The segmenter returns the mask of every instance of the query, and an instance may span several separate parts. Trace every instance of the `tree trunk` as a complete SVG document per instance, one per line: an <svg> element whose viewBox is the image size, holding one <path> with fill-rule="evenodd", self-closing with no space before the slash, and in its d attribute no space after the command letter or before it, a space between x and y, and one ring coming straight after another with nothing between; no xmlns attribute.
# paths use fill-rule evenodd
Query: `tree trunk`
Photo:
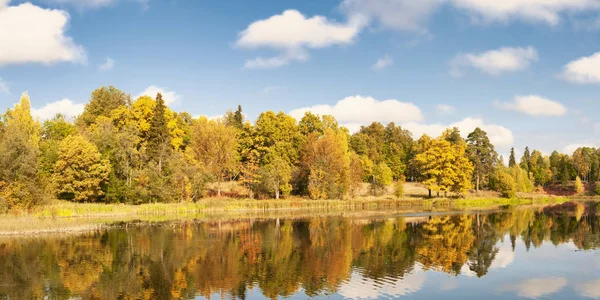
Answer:
<svg viewBox="0 0 600 300"><path fill-rule="evenodd" d="M275 190L275 193L276 199L279 199L280 192L278 188Z"/></svg>
<svg viewBox="0 0 600 300"><path fill-rule="evenodd" d="M221 183L219 180L217 183L217 196L220 197L221 197Z"/></svg>
<svg viewBox="0 0 600 300"><path fill-rule="evenodd" d="M428 190L429 194L429 198L432 198L432 190L430 189Z"/></svg>
<svg viewBox="0 0 600 300"><path fill-rule="evenodd" d="M480 180L480 179L479 175L476 175L476 192L479 192Z"/></svg>
<svg viewBox="0 0 600 300"><path fill-rule="evenodd" d="M437 197L440 197L440 193L441 192L437 191Z"/></svg>

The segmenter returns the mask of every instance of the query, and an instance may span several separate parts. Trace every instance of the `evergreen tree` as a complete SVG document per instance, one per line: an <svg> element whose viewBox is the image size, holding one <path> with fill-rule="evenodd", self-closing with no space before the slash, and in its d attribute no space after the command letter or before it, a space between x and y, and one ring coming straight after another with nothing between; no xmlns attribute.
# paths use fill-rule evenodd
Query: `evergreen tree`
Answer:
<svg viewBox="0 0 600 300"><path fill-rule="evenodd" d="M487 180L492 173L497 162L497 154L494 149L494 147L489 140L487 133L479 128L476 128L473 132L468 135L467 142L467 153L471 162L474 167L474 171L476 186L476 191L479 191L481 180Z"/></svg>
<svg viewBox="0 0 600 300"><path fill-rule="evenodd" d="M156 162L158 167L158 171L160 172L162 168L162 163L170 148L169 141L169 131L165 117L165 113L166 107L162 96L159 92L156 98L156 102L151 119L147 137L147 152L149 159Z"/></svg>
<svg viewBox="0 0 600 300"><path fill-rule="evenodd" d="M509 167L513 167L516 166L516 160L515 156L514 147L512 147L510 153L510 155L508 165Z"/></svg>
<svg viewBox="0 0 600 300"><path fill-rule="evenodd" d="M528 173L531 171L531 156L530 151L528 147L526 147L523 155L521 159L520 166L523 169Z"/></svg>

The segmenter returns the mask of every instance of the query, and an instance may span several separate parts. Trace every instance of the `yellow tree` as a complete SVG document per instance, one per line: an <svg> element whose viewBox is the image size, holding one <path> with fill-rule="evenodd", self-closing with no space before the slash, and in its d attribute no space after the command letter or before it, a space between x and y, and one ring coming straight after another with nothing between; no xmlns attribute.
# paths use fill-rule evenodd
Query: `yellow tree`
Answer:
<svg viewBox="0 0 600 300"><path fill-rule="evenodd" d="M57 197L75 201L97 201L104 194L101 188L102 184L107 182L110 171L110 165L108 160L103 160L96 146L79 135L67 136L60 144L58 160L55 165L54 181Z"/></svg>
<svg viewBox="0 0 600 300"><path fill-rule="evenodd" d="M323 136L317 138L315 133L311 134L316 138L309 139L308 150L304 158L309 170L308 186L309 194L313 199L324 198L341 198L348 192L350 159L348 151L347 133L342 130L335 130L328 128L324 132Z"/></svg>
<svg viewBox="0 0 600 300"><path fill-rule="evenodd" d="M28 94L24 93L21 98L19 103L15 105L12 110L8 110L4 117L5 124L0 141L0 189L9 206L18 206L27 208L33 205L41 199L40 193L39 182L37 177L38 159L40 139L40 124L31 117L31 107Z"/></svg>
<svg viewBox="0 0 600 300"><path fill-rule="evenodd" d="M217 182L217 195L221 197L221 184L229 171L235 167L238 161L236 130L234 127L228 126L221 120L209 120L205 117L202 117L194 122L191 133L191 143L187 149L191 152L194 159L203 164L209 173L214 176Z"/></svg>

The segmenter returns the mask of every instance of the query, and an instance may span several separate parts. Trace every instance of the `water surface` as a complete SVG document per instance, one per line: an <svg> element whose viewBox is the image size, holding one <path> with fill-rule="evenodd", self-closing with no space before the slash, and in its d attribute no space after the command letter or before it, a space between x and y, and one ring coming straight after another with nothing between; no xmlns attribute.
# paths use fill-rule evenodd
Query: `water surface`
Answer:
<svg viewBox="0 0 600 300"><path fill-rule="evenodd" d="M165 223L153 226L133 226L75 235L52 235L0 238L0 299L66 299L74 297L88 299L199 299L240 298L251 299L282 298L303 299L308 297L339 299L349 298L462 299L600 299L600 216L596 215L597 205L565 205L531 209L516 209L493 213L417 215L394 215L378 217L340 217L332 216L295 219L251 220L224 222Z"/></svg>

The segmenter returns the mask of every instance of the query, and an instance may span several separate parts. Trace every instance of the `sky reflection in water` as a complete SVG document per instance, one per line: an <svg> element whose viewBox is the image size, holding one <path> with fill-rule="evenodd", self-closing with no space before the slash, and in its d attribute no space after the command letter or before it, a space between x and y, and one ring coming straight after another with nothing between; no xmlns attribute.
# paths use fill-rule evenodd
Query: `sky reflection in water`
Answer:
<svg viewBox="0 0 600 300"><path fill-rule="evenodd" d="M431 217L394 216L375 218L316 217L310 219L224 222L220 223L204 222L115 229L73 236L10 237L0 238L0 299L38 299L47 296L51 299L82 297L86 299L122 299L235 298L258 299L284 297L299 299L310 297L340 299L348 298L467 299L600 299L600 223L595 204L582 206L565 205L538 209L522 209L490 214L438 215Z"/></svg>

